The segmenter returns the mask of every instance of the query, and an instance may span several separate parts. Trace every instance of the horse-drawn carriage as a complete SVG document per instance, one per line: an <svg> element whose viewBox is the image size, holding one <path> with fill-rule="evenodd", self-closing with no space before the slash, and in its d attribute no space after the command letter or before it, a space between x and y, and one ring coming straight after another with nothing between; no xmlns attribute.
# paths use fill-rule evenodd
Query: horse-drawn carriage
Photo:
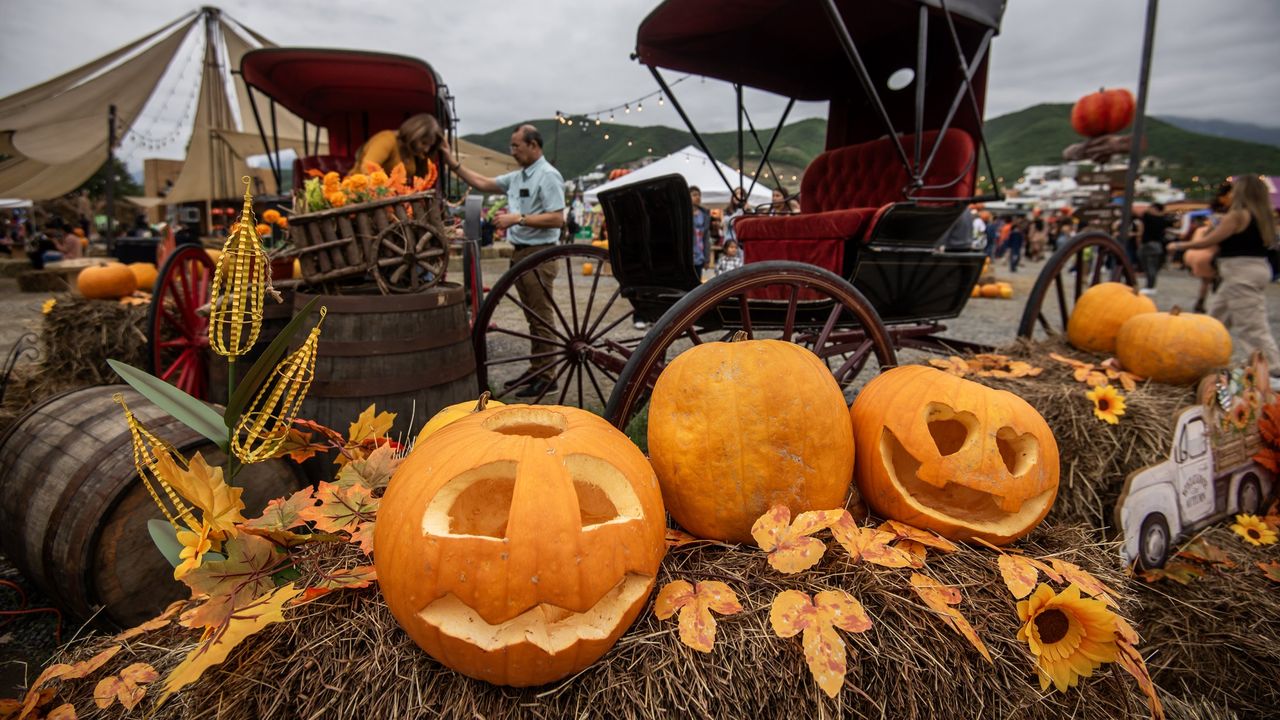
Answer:
<svg viewBox="0 0 1280 720"><path fill-rule="evenodd" d="M609 250L576 245L553 247L521 261L493 286L473 327L480 385L501 398L538 378L541 367L500 384L502 368L528 361L549 361L556 384L537 399L604 409L605 418L623 428L642 406L657 375L673 355L694 344L728 337L736 331L803 344L825 360L839 382L851 391L864 368L873 361L882 369L896 364L895 347L947 352L980 349L973 343L943 337L944 321L961 313L986 260L984 252L938 252L940 241L968 204L998 197L976 195L980 158L985 154L982 126L988 56L1005 4L1000 0L886 0L879 2L754 0L666 0L639 26L635 56L651 73L709 156L708 149L661 73L665 68L731 82L737 92L741 149L744 86L790 98L778 129L797 100L828 102L827 148L805 169L798 215L739 217L734 230L745 251L746 265L704 282L692 261L692 207L684 179L672 174L600 194L609 234ZM1107 279L1133 282L1134 274L1120 246L1104 233L1088 232L1074 238L1049 260L1029 299L1018 334L1026 337L1063 330L1073 302L1087 287ZM546 277L539 267L562 263L570 285L548 318L532 319L554 334L554 353L530 354L517 324L498 321L521 276ZM763 169L777 134L766 143L751 129ZM635 320L654 324L642 335L625 333ZM729 187L755 181L741 174L722 178ZM583 260L593 268L584 279L574 271ZM613 277L602 275L607 260Z"/></svg>

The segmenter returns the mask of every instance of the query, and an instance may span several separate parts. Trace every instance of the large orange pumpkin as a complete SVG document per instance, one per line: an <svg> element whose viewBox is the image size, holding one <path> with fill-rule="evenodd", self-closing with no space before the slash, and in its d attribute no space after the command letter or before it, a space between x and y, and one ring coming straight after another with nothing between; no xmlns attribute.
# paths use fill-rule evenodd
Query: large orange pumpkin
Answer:
<svg viewBox="0 0 1280 720"><path fill-rule="evenodd" d="M810 351L796 344L775 340L742 340L699 344L676 357L661 374L653 390L648 417L648 442L651 461L659 479L667 510L681 526L697 537L754 544L750 531L754 521L777 503L788 505L793 515L809 510L844 507L850 484L855 452L844 395L825 364Z"/></svg>
<svg viewBox="0 0 1280 720"><path fill-rule="evenodd" d="M110 299L115 300L133 293L138 289L137 279L128 266L115 262L85 268L77 275L77 288L81 295L89 299Z"/></svg>
<svg viewBox="0 0 1280 720"><path fill-rule="evenodd" d="M157 278L158 271L155 263L143 262L137 262L127 265L136 278L137 285L137 289L142 290L147 292L151 292Z"/></svg>
<svg viewBox="0 0 1280 720"><path fill-rule="evenodd" d="M381 503L375 535L377 575L389 609L415 642L440 662L461 673L496 684L526 686L548 683L582 670L608 651L646 605L665 551L665 516L656 476L642 453L621 433L595 414L571 407L512 405L466 416L429 435L398 468Z"/></svg>
<svg viewBox="0 0 1280 720"><path fill-rule="evenodd" d="M1159 382L1178 385L1193 384L1209 372L1229 364L1232 352L1232 342L1229 332L1221 322L1208 315L1182 312L1176 305L1170 312L1138 315L1126 321L1119 331L1116 346L1117 357L1126 370Z"/></svg>
<svg viewBox="0 0 1280 720"><path fill-rule="evenodd" d="M1056 497L1059 477L1059 454L1054 436L1044 419L1023 398L923 366L906 366L887 371L864 386L850 410L857 446L856 479L864 501L876 514L937 532L953 540L980 539L1004 545L1029 533L1046 516Z"/></svg>
<svg viewBox="0 0 1280 720"><path fill-rule="evenodd" d="M1149 297L1142 295L1134 288L1123 283L1107 282L1093 286L1083 293L1077 301L1068 320L1067 337L1072 346L1082 350L1108 354L1116 353L1116 340L1120 327L1134 315L1157 312L1157 306Z"/></svg>
<svg viewBox="0 0 1280 720"><path fill-rule="evenodd" d="M1136 105L1132 93L1125 89L1100 89L1098 93L1093 93L1080 98L1073 107L1071 114L1071 123L1076 132L1087 137L1097 137L1121 131L1133 121Z"/></svg>

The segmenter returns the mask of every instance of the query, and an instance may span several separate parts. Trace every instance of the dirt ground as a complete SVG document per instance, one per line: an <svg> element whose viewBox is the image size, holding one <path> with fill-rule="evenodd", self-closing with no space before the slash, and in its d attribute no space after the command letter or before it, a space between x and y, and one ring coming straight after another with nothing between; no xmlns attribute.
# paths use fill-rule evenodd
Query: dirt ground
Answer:
<svg viewBox="0 0 1280 720"><path fill-rule="evenodd" d="M595 327L599 331L619 323L603 336L623 348L635 347L646 331L634 328L628 303L620 297L610 306L607 299L618 289L614 278L583 275L580 257L560 267L553 291L561 308L577 308L578 314L570 312L564 321L572 328L575 316L587 316L585 304L595 288L589 322L602 315ZM1013 300L972 299L959 318L946 321L947 336L998 346L1013 342L1025 301L1044 262L1025 262L1017 273L1010 272L1006 261L997 266L997 277L1014 285ZM0 618L0 697L11 696L36 673L56 646L52 614L31 614ZM6 352L24 332L39 332L42 305L52 294L19 292L14 279L0 279L0 352ZM557 384L565 393L565 402L575 402L580 386L588 407L601 411L614 383L603 370L588 374L566 372ZM1171 269L1161 274L1155 302L1162 311L1177 305L1187 309L1194 305L1198 282L1184 271ZM518 358L529 353L527 339L497 331L488 333L489 361ZM527 324L520 308L510 300L501 302L490 326L527 333ZM492 366L488 385L500 395L507 381L520 378L526 371L527 359ZM28 593L28 607L41 607L47 601L0 556L0 579L15 582ZM1280 336L1280 283L1268 287L1268 312L1273 334ZM510 264L505 258L483 260L484 285L494 286ZM17 595L11 590L0 586L0 612L19 609ZM918 351L904 350L899 353L899 362L910 362L925 356ZM63 639L73 637L78 627L72 620L63 629ZM559 401L560 392L550 394L547 401ZM676 347L677 351L688 345L687 341ZM508 395L504 400L518 400Z"/></svg>

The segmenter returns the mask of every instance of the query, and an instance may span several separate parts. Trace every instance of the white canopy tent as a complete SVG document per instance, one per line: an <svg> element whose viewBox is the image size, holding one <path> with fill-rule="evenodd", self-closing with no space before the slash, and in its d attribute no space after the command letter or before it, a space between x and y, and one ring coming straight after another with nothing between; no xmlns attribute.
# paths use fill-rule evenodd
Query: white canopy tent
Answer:
<svg viewBox="0 0 1280 720"><path fill-rule="evenodd" d="M719 166L724 177L735 183L738 175L732 168L709 157L697 147L690 145L648 165L621 177L584 192L584 199L590 205L596 204L599 193L641 181L669 174L681 174L690 186L698 186L701 191L703 204L711 206L726 206L730 199L730 191L712 163ZM752 206L772 202L772 190L758 181L749 196L749 202ZM750 186L751 180L749 176L743 176L743 188Z"/></svg>

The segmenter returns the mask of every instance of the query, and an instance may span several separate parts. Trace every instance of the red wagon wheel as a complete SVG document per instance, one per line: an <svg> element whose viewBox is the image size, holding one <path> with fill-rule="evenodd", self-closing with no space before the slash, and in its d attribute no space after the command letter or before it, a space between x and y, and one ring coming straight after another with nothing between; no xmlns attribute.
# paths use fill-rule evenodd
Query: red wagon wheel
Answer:
<svg viewBox="0 0 1280 720"><path fill-rule="evenodd" d="M167 258L157 278L148 317L150 370L152 374L171 383L196 398L208 399L208 332L209 318L198 310L209 303L209 296L215 265L203 247L196 245L183 245L174 250Z"/></svg>
<svg viewBox="0 0 1280 720"><path fill-rule="evenodd" d="M1100 231L1091 231L1074 236L1067 244L1056 251L1043 268L1029 296L1018 329L1018 337L1035 340L1056 335L1065 335L1067 322L1077 300L1084 291L1103 282L1120 282L1135 286L1136 273L1120 244L1109 235Z"/></svg>

